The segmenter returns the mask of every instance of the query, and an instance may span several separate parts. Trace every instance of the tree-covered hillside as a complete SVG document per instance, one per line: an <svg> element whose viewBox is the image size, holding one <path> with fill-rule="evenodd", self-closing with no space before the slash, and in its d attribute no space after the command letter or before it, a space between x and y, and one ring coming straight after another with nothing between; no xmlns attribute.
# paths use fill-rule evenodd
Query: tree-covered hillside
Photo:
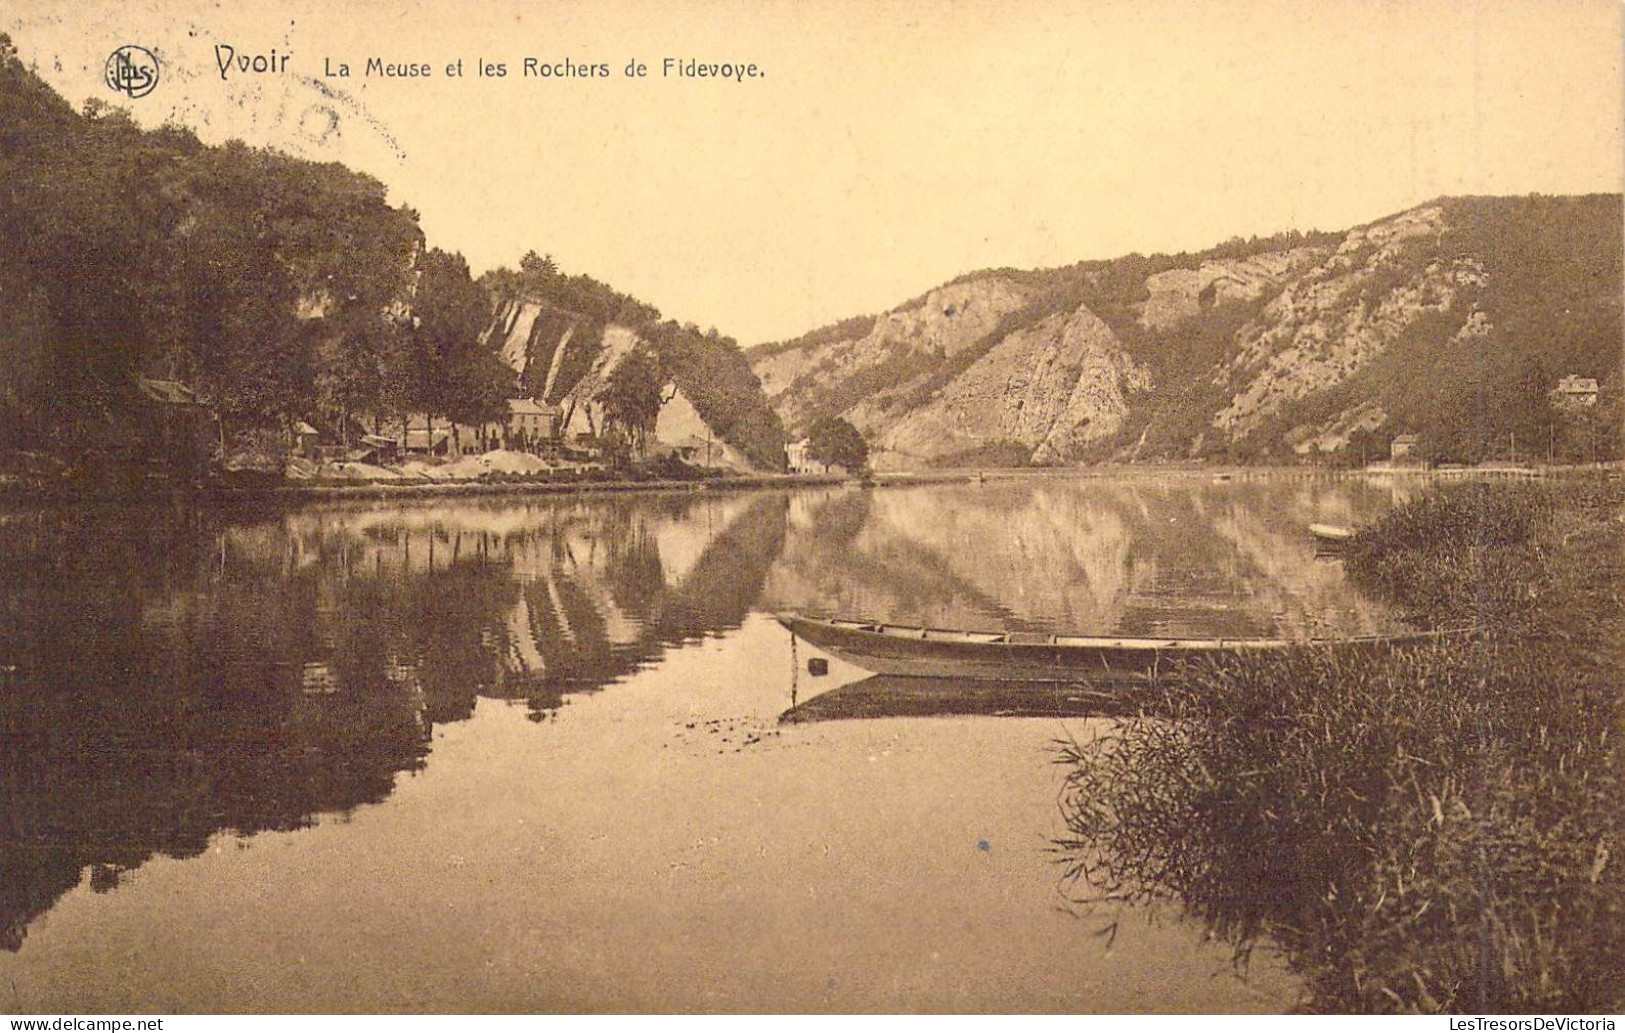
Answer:
<svg viewBox="0 0 1625 1033"><path fill-rule="evenodd" d="M6 446L106 457L123 435L139 402L138 377L181 380L221 419L223 438L284 427L294 419L312 420L347 436L354 420L425 411L474 421L504 411L507 372L474 346L488 305L460 256L426 249L415 211L389 205L381 182L338 165L313 163L237 143L207 147L183 127L142 130L121 111L91 101L78 113L21 64L9 40L0 36L0 219L9 241L0 258L0 429Z"/></svg>
<svg viewBox="0 0 1625 1033"><path fill-rule="evenodd" d="M1387 455L1390 440L1403 433L1419 434L1429 458L1467 462L1538 451L1556 458L1602 458L1619 452L1622 268L1620 195L1443 198L1351 230L1236 239L1198 253L1127 256L1044 270L991 269L965 274L878 317L857 317L749 353L780 416L799 429L836 415L851 418L895 464L953 463L998 453L1020 462L1209 458L1240 462L1352 462ZM1596 379L1602 387L1595 407L1553 404L1552 389L1566 376Z"/></svg>
<svg viewBox="0 0 1625 1033"><path fill-rule="evenodd" d="M703 332L695 325L662 319L658 309L586 275L565 275L551 258L532 252L522 258L518 272L504 267L488 272L479 281L493 296L498 321L523 303L538 306L526 344L524 383L533 392L541 393L551 370L554 383L545 400L559 404L592 369L601 352L604 332L612 324L630 329L651 350L664 377L681 390L716 436L737 448L759 469L777 470L783 467L784 431L778 417L767 404L758 381L736 341L713 328ZM509 326L492 327L491 340L500 341L513 328ZM563 357L554 356L568 329L569 334Z"/></svg>
<svg viewBox="0 0 1625 1033"><path fill-rule="evenodd" d="M517 272L498 269L474 282L464 258L429 246L410 207L389 205L383 183L337 164L311 162L236 142L208 147L182 126L142 130L123 112L92 100L77 112L20 61L10 39L0 34L0 221L7 243L0 251L0 453L49 452L87 463L128 461L133 428L150 409L138 385L143 378L179 381L216 417L225 449L276 450L298 420L345 441L413 412L473 424L505 418L508 397L539 391L540 384L520 384L488 343L495 302L519 294L541 298L558 316L554 342L573 324L577 341L559 378L566 390L590 368L602 331L612 323L634 328L656 347L663 366L719 435L768 468L782 464L782 431L732 340L659 321L659 311L586 275L565 276L547 259L528 254Z"/></svg>
<svg viewBox="0 0 1625 1033"><path fill-rule="evenodd" d="M1429 202L1444 210L1443 230L1434 241L1394 262L1381 278L1346 299L1347 306L1375 310L1386 295L1429 266L1467 258L1482 270L1480 282L1457 292L1446 305L1415 320L1378 355L1339 384L1288 404L1245 441L1229 446L1233 457L1245 460L1280 452L1292 428L1319 424L1361 403L1378 406L1388 417L1381 425L1353 440L1369 455L1386 454L1389 439L1402 432L1418 433L1432 458L1469 462L1511 455L1521 439L1523 455L1552 453L1577 460L1616 452L1622 336L1622 215L1620 195L1530 197L1458 197ZM1584 413L1566 413L1551 403L1550 392L1565 375L1593 378L1603 386L1601 406ZM1483 333L1462 332L1481 325Z"/></svg>

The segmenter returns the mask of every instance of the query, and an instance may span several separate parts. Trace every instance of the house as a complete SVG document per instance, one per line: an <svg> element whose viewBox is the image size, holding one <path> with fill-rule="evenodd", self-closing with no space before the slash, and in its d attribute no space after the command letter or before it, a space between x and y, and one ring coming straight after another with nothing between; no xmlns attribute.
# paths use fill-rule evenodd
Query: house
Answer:
<svg viewBox="0 0 1625 1033"><path fill-rule="evenodd" d="M450 429L441 427L413 428L409 426L404 435L404 450L408 455L427 456L444 456L449 453L452 435Z"/></svg>
<svg viewBox="0 0 1625 1033"><path fill-rule="evenodd" d="M557 440L561 431L562 411L558 407L538 402L529 398L515 398L508 401L509 414L505 430L510 447L532 448Z"/></svg>
<svg viewBox="0 0 1625 1033"><path fill-rule="evenodd" d="M394 439L406 455L451 457L457 454L476 454L484 451L482 429L456 423L443 417L430 417L421 413L409 413L404 421L392 420L381 422L376 433Z"/></svg>
<svg viewBox="0 0 1625 1033"><path fill-rule="evenodd" d="M791 473L799 473L812 472L812 464L807 455L807 439L789 443L786 447L787 470Z"/></svg>
<svg viewBox="0 0 1625 1033"><path fill-rule="evenodd" d="M1421 442L1419 435L1411 433L1405 433L1397 436L1392 440L1390 450L1390 461L1398 461L1405 458L1418 459L1417 453Z"/></svg>
<svg viewBox="0 0 1625 1033"><path fill-rule="evenodd" d="M390 436L375 434L362 435L360 446L349 454L348 459L355 461L368 461L386 465L398 461L399 445L398 439Z"/></svg>
<svg viewBox="0 0 1625 1033"><path fill-rule="evenodd" d="M318 458L320 434L315 428L305 421L299 421L294 424L293 430L294 444L293 450L295 455L303 458L314 459Z"/></svg>
<svg viewBox="0 0 1625 1033"><path fill-rule="evenodd" d="M1581 377L1577 375L1567 375L1562 377L1550 396L1554 406L1563 409L1576 409L1596 406L1599 389L1598 382L1595 378Z"/></svg>

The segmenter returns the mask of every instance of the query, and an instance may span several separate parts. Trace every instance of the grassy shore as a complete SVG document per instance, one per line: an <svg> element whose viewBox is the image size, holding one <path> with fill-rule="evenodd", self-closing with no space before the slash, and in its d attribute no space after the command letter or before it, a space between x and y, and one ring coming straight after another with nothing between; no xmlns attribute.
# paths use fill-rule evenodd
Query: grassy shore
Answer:
<svg viewBox="0 0 1625 1033"><path fill-rule="evenodd" d="M1425 626L1481 626L1483 636L1360 660L1314 649L1188 668L1176 679L1157 715L1127 720L1100 738L1062 744L1068 835L1058 845L1081 898L1100 902L1175 899L1243 953L1262 943L1281 951L1305 980L1313 1010L1336 1012L1597 1012L1625 1008L1625 763L1621 688L1625 683L1625 484L1594 476L1536 484L1459 484L1435 489L1359 534L1345 561L1354 583L1403 607Z"/></svg>

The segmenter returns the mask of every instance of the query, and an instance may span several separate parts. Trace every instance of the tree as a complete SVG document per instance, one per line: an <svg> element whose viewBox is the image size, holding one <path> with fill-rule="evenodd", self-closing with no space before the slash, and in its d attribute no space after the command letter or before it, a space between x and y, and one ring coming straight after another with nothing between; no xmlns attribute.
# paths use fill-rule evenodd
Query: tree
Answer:
<svg viewBox="0 0 1625 1033"><path fill-rule="evenodd" d="M807 447L807 457L824 465L826 473L831 465L842 467L851 473L857 473L867 468L869 453L869 446L858 430L848 421L841 417L824 417L814 424L808 436Z"/></svg>
<svg viewBox="0 0 1625 1033"><path fill-rule="evenodd" d="M463 256L431 248L419 259L419 276L413 307L413 337L415 368L413 406L431 417L444 416L453 421L454 436L458 425L478 426L502 420L515 387L513 371L479 341L490 312L489 298L472 279ZM461 442L454 438L453 447L460 452Z"/></svg>
<svg viewBox="0 0 1625 1033"><path fill-rule="evenodd" d="M196 213L178 269L178 280L186 285L177 302L175 324L180 336L171 350L171 369L189 381L220 419L222 440L234 429L308 410L314 398L310 382L310 357L295 314L298 292L276 254L278 242L262 220L247 218L238 210L212 204Z"/></svg>
<svg viewBox="0 0 1625 1033"><path fill-rule="evenodd" d="M560 272L556 262L550 254L540 256L532 249L525 254L520 261L521 272L533 278L540 284L545 284L558 276Z"/></svg>
<svg viewBox="0 0 1625 1033"><path fill-rule="evenodd" d="M606 430L623 434L635 453L640 455L653 431L663 402L662 394L666 379L653 355L640 347L627 353L609 376L595 398L602 408Z"/></svg>

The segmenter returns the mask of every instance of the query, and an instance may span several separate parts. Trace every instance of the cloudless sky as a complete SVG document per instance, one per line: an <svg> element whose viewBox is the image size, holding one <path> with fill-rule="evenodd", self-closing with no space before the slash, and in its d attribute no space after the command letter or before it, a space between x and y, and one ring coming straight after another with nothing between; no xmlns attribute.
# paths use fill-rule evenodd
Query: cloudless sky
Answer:
<svg viewBox="0 0 1625 1033"><path fill-rule="evenodd" d="M747 344L792 336L841 317L881 311L957 274L988 266L1050 266L1134 252L1197 250L1236 235L1359 225L1439 195L1619 191L1622 177L1622 13L1618 0L1182 0L1047 0L872 2L725 0L253 4L26 0L0 15L24 58L76 105L91 96L126 105L144 125L179 120L211 143L234 137L363 170L389 184L391 200L416 207L431 244L464 253L477 272L537 250L658 306L667 316L718 328ZM130 42L158 52L164 77L148 97L123 100L100 81L107 55ZM661 77L662 57L759 64L766 77L746 83ZM219 75L215 46L291 55L283 73ZM609 64L610 79L522 78L523 58ZM431 64L431 78L385 79L361 74L368 58ZM507 63L505 79L477 77L479 60ZM651 66L646 80L621 76L633 58ZM352 79L322 76L345 61ZM465 78L443 74L459 58Z"/></svg>

